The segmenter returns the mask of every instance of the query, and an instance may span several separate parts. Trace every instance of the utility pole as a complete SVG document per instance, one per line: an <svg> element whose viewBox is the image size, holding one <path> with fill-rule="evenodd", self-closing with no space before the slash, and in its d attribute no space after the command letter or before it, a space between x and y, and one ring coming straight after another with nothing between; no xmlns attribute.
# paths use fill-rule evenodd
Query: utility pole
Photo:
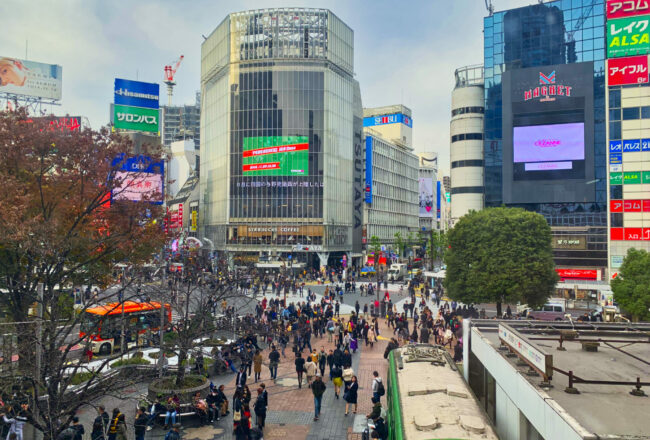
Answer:
<svg viewBox="0 0 650 440"><path fill-rule="evenodd" d="M44 296L44 283L38 283L37 288L38 299L37 310L37 323L36 332L37 340L35 350L35 367L36 373L35 375L37 386L40 386L42 374L41 375L42 357L42 330L43 314L44 310L43 306ZM33 414L34 420L38 420L39 416L39 411L38 402L34 401ZM38 438L42 438L42 434L37 434ZM38 433L38 430L34 429L34 433ZM36 398L36 394L34 391L34 398Z"/></svg>
<svg viewBox="0 0 650 440"><path fill-rule="evenodd" d="M164 292L166 277L166 265L164 262L164 248L162 252L163 262L163 266L161 279L160 312L159 337L159 352L158 361L159 377L162 377L164 372L164 338L165 316L165 309Z"/></svg>

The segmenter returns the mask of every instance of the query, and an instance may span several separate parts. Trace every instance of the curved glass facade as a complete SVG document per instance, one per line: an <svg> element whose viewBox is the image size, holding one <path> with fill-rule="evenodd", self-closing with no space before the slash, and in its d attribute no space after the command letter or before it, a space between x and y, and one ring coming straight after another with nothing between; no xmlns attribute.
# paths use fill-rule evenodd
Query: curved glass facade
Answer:
<svg viewBox="0 0 650 440"><path fill-rule="evenodd" d="M275 245L280 252L309 246L315 251L350 251L355 231L353 212L354 162L360 140L360 104L355 101L356 82L353 77L353 31L329 11L320 9L286 9L282 8L240 12L229 15L202 45L202 91L204 96L202 118L201 183L204 231L219 249L238 251L274 250L267 247Z"/></svg>

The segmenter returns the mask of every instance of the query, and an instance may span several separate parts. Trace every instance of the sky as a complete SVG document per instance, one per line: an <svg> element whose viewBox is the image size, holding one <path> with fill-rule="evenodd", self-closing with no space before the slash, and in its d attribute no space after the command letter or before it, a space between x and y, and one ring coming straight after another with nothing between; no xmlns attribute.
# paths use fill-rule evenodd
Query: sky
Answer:
<svg viewBox="0 0 650 440"><path fill-rule="evenodd" d="M463 66L483 63L482 23L487 13L484 0L323 0L319 1L305 0L241 0L236 2L224 0L48 0L1 0L0 5L0 57L16 57L35 61L63 65L63 95L61 107L52 107L52 113L86 116L94 130L109 122L109 105L113 98L113 82L115 77L161 83L161 104L166 103L166 92L163 83L163 67L183 54L185 58L177 71L174 104L192 104L200 87L200 47L203 40L229 13L243 10L279 7L309 7L329 9L354 30L355 76L360 83L363 107L375 107L401 103L412 109L414 149L418 152L438 151L441 174L449 173L449 132L451 101L455 69ZM492 0L496 11L534 4L538 0Z"/></svg>

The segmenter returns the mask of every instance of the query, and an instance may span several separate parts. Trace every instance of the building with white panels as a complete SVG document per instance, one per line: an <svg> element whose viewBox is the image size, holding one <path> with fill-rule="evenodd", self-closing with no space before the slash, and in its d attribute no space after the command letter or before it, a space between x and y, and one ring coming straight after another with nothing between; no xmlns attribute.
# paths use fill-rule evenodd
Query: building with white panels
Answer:
<svg viewBox="0 0 650 440"><path fill-rule="evenodd" d="M452 93L452 105L450 131L451 136L450 145L451 177L451 219L452 225L461 217L471 210L481 210L483 206L483 195L484 191L483 176L483 130L484 108L483 65L476 65L457 69L455 73L455 87Z"/></svg>

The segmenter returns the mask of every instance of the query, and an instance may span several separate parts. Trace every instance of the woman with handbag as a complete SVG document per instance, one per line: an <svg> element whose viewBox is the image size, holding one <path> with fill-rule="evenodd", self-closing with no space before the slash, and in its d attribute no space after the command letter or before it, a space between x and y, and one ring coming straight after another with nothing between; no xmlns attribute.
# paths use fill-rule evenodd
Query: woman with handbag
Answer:
<svg viewBox="0 0 650 440"><path fill-rule="evenodd" d="M243 406L242 399L242 389L238 388L235 392L233 399L233 432L235 432L242 419Z"/></svg>
<svg viewBox="0 0 650 440"><path fill-rule="evenodd" d="M344 396L345 402L346 400L346 405L345 416L347 416L349 412L349 407L351 404L354 405L353 414L356 414L357 410L358 385L357 376L352 376L351 382L346 386L346 390Z"/></svg>

